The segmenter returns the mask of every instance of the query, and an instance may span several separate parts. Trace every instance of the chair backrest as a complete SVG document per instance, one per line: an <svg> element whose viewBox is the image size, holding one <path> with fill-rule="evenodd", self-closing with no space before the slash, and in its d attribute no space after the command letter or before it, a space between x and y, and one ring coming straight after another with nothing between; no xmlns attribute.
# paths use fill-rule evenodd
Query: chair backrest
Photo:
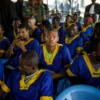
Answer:
<svg viewBox="0 0 100 100"><path fill-rule="evenodd" d="M62 92L57 96L55 100L100 100L100 90L99 90L96 88L91 86L85 85L76 85L72 86L68 88Z"/></svg>

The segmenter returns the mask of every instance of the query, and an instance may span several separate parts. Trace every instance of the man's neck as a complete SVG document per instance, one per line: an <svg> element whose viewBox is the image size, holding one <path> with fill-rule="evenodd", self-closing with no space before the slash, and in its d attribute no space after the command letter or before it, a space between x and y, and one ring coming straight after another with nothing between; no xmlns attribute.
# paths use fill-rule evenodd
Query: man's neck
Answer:
<svg viewBox="0 0 100 100"><path fill-rule="evenodd" d="M47 50L49 53L53 53L56 48L56 46L51 46L53 47L47 46Z"/></svg>

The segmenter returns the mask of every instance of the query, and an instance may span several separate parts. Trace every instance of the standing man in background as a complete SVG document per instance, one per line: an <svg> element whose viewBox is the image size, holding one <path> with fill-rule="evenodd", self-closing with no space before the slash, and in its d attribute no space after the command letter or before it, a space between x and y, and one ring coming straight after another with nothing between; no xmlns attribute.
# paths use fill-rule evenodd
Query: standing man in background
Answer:
<svg viewBox="0 0 100 100"><path fill-rule="evenodd" d="M96 19L100 19L100 4L96 3L96 0L91 0L92 3L90 5L86 6L85 10L85 14L84 17L88 16L89 14L93 19L95 23Z"/></svg>

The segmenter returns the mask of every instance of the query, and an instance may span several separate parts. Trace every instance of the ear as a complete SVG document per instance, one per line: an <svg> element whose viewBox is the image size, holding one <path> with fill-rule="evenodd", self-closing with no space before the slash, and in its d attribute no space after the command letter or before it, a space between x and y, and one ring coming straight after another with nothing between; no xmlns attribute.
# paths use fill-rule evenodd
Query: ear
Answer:
<svg viewBox="0 0 100 100"><path fill-rule="evenodd" d="M92 55L95 56L96 56L96 52L92 52Z"/></svg>

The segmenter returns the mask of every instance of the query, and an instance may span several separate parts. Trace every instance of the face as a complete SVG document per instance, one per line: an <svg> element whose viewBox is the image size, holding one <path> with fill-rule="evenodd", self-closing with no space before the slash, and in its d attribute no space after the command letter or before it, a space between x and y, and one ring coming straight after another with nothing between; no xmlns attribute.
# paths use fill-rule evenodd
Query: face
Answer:
<svg viewBox="0 0 100 100"><path fill-rule="evenodd" d="M21 21L20 20L16 20L14 24L14 27L16 30L21 23Z"/></svg>
<svg viewBox="0 0 100 100"><path fill-rule="evenodd" d="M27 66L27 61L21 58L19 60L20 70L22 73L23 74L27 76L32 74L33 67L28 65Z"/></svg>
<svg viewBox="0 0 100 100"><path fill-rule="evenodd" d="M54 27L55 27L59 24L56 19L53 19L53 23L52 21Z"/></svg>
<svg viewBox="0 0 100 100"><path fill-rule="evenodd" d="M26 41L28 37L29 39L29 30L27 30L24 28L19 28L18 37L21 39L25 39Z"/></svg>
<svg viewBox="0 0 100 100"><path fill-rule="evenodd" d="M73 15L73 19L74 21L78 20L78 16L77 15Z"/></svg>
<svg viewBox="0 0 100 100"><path fill-rule="evenodd" d="M72 37L76 35L78 32L78 27L75 25L71 25L73 26L69 27L68 31L68 35Z"/></svg>
<svg viewBox="0 0 100 100"><path fill-rule="evenodd" d="M32 6L35 6L36 2L36 0L29 0L29 4Z"/></svg>
<svg viewBox="0 0 100 100"><path fill-rule="evenodd" d="M72 20L71 16L67 16L66 18L66 22L71 22Z"/></svg>
<svg viewBox="0 0 100 100"><path fill-rule="evenodd" d="M38 3L40 6L43 2L43 0L39 0Z"/></svg>
<svg viewBox="0 0 100 100"><path fill-rule="evenodd" d="M33 25L34 24L32 20L28 20L28 24L31 29Z"/></svg>
<svg viewBox="0 0 100 100"><path fill-rule="evenodd" d="M58 32L54 32L52 31L48 33L47 36L46 42L47 46L52 47L53 47L57 44L59 37L58 36Z"/></svg>
<svg viewBox="0 0 100 100"><path fill-rule="evenodd" d="M91 0L92 3L95 3L97 1L95 0Z"/></svg>

